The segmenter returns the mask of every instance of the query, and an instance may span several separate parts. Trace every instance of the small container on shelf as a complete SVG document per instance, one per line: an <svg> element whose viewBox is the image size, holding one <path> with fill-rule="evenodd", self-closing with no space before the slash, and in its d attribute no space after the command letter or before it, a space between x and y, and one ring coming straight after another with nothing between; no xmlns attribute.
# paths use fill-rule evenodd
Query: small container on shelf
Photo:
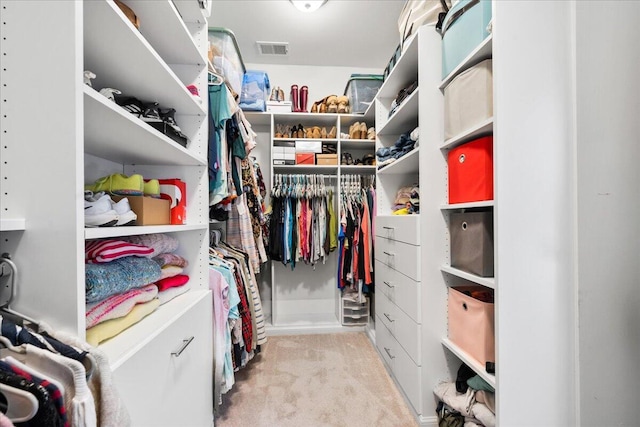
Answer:
<svg viewBox="0 0 640 427"><path fill-rule="evenodd" d="M476 212L451 212L450 218L451 266L475 275L483 277L493 277L494 273L493 215L493 211L480 211Z"/></svg>
<svg viewBox="0 0 640 427"><path fill-rule="evenodd" d="M223 75L231 87L237 94L241 94L243 81L246 70L236 39L234 34L231 30L223 28L209 28L208 34L210 59L214 67L219 73Z"/></svg>
<svg viewBox="0 0 640 427"><path fill-rule="evenodd" d="M375 97L383 82L383 75L367 74L351 74L350 78L345 88L344 94L348 99L352 114L361 114L365 112Z"/></svg>
<svg viewBox="0 0 640 427"><path fill-rule="evenodd" d="M360 303L352 300L350 297L344 296L340 298L341 304L340 310L341 314L341 324L344 326L359 326L368 324L368 320L370 313L369 298L365 296L365 302Z"/></svg>
<svg viewBox="0 0 640 427"><path fill-rule="evenodd" d="M167 225L171 224L171 215L170 211L171 207L171 203L169 200L144 196L121 196L113 195L112 198L114 202L118 202L123 198L127 198L131 209L137 215L136 225L140 226L157 225Z"/></svg>
<svg viewBox="0 0 640 427"><path fill-rule="evenodd" d="M315 163L315 153L296 153L296 164L298 165L303 164L310 165L314 165Z"/></svg>
<svg viewBox="0 0 640 427"><path fill-rule="evenodd" d="M319 165L337 165L338 163L338 159L337 154L316 154L316 164Z"/></svg>
<svg viewBox="0 0 640 427"><path fill-rule="evenodd" d="M269 96L270 84L268 76L266 72L257 70L247 70L243 79L242 90L240 97L239 107L245 111L266 111L266 103Z"/></svg>
<svg viewBox="0 0 640 427"><path fill-rule="evenodd" d="M493 184L493 136L485 136L451 149L448 153L448 198L450 204L492 200L494 195Z"/></svg>
<svg viewBox="0 0 640 427"><path fill-rule="evenodd" d="M484 366L488 362L495 362L494 308L493 297L491 292L480 286L462 286L449 288L448 293L448 336L449 340Z"/></svg>
<svg viewBox="0 0 640 427"><path fill-rule="evenodd" d="M266 101L266 111L274 113L288 113L292 112L292 101Z"/></svg>
<svg viewBox="0 0 640 427"><path fill-rule="evenodd" d="M489 34L488 25L492 17L492 2L489 0L460 0L457 4L450 9L443 22L442 29L442 79L446 78L476 47L478 47Z"/></svg>
<svg viewBox="0 0 640 427"><path fill-rule="evenodd" d="M186 183L180 179L172 178L170 179L159 179L160 197L170 201L170 212L171 224L176 225L182 225L186 224Z"/></svg>

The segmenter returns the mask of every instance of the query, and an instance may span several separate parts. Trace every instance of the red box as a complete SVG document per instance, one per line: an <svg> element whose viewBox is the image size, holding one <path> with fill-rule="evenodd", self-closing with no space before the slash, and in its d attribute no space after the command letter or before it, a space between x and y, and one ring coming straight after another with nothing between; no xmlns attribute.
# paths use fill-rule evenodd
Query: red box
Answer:
<svg viewBox="0 0 640 427"><path fill-rule="evenodd" d="M159 179L160 189L160 197L171 202L170 208L171 220L171 224L176 225L182 225L186 224L186 183L178 179L173 178L171 179Z"/></svg>
<svg viewBox="0 0 640 427"><path fill-rule="evenodd" d="M485 136L477 139L450 150L448 154L448 180L449 200L450 204L489 200L493 200L494 195L493 186L493 136Z"/></svg>
<svg viewBox="0 0 640 427"><path fill-rule="evenodd" d="M315 154L313 153L296 153L296 164L311 164L311 165L315 164Z"/></svg>

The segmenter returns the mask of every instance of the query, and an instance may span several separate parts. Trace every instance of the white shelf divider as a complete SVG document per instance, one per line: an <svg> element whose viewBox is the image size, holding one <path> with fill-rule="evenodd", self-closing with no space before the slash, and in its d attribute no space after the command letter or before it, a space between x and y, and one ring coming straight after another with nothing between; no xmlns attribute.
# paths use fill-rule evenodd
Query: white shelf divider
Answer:
<svg viewBox="0 0 640 427"><path fill-rule="evenodd" d="M0 231L20 231L26 229L26 220L23 218L14 218L6 219L2 218L4 219L0 219Z"/></svg>
<svg viewBox="0 0 640 427"><path fill-rule="evenodd" d="M419 88L416 88L402 103L385 124L377 131L378 135L394 135L412 131L417 124L417 119L419 99Z"/></svg>
<svg viewBox="0 0 640 427"><path fill-rule="evenodd" d="M447 338L443 338L442 343L445 347L453 353L466 364L472 369L482 378L495 389L496 385L495 375L487 373L485 367L472 357L466 352L456 345Z"/></svg>
<svg viewBox="0 0 640 427"><path fill-rule="evenodd" d="M441 150L446 150L451 149L464 143L469 141L491 133L493 132L493 117L488 119L469 129L464 131L457 135L445 141L440 147Z"/></svg>
<svg viewBox="0 0 640 427"><path fill-rule="evenodd" d="M444 78L439 88L442 91L454 78L464 70L480 62L485 59L492 57L492 35L490 35L475 49L455 68Z"/></svg>
<svg viewBox="0 0 640 427"><path fill-rule="evenodd" d="M440 208L442 210L447 210L464 209L475 208L494 207L494 200L489 200L487 201L483 201L463 203L451 204L442 204Z"/></svg>
<svg viewBox="0 0 640 427"><path fill-rule="evenodd" d="M419 169L419 147L418 147L399 159L385 167L381 169L378 169L378 174L381 175L408 174L414 173L418 173Z"/></svg>
<svg viewBox="0 0 640 427"><path fill-rule="evenodd" d="M440 270L447 273L464 279L481 285L495 290L495 277L481 277L455 268L448 265L442 265Z"/></svg>
<svg viewBox="0 0 640 427"><path fill-rule="evenodd" d="M197 230L205 230L208 228L208 224L199 224L197 225L167 225L145 226L133 226L111 227L85 228L85 239L111 238L135 235L163 233L170 233Z"/></svg>

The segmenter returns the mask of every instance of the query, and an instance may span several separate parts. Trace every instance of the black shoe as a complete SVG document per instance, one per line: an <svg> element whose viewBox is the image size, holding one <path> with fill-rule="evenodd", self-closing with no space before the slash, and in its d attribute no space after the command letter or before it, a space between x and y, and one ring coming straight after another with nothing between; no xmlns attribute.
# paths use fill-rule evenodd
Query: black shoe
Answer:
<svg viewBox="0 0 640 427"><path fill-rule="evenodd" d="M144 110L140 118L144 121L148 123L160 123L164 121L160 114L159 104L156 102L144 103Z"/></svg>
<svg viewBox="0 0 640 427"><path fill-rule="evenodd" d="M116 104L120 106L127 111L137 117L139 117L144 113L145 107L143 103L135 97L114 93L114 100Z"/></svg>

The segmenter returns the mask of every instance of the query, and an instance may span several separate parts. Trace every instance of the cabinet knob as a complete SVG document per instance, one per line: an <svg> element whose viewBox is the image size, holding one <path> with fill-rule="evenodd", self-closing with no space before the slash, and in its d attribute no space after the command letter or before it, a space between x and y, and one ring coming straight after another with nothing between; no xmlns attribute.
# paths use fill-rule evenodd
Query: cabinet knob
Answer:
<svg viewBox="0 0 640 427"><path fill-rule="evenodd" d="M179 357L189 344L194 340L194 336L191 336L190 338L183 340L182 346L181 347L178 351L174 352L173 352L170 354L176 357Z"/></svg>

